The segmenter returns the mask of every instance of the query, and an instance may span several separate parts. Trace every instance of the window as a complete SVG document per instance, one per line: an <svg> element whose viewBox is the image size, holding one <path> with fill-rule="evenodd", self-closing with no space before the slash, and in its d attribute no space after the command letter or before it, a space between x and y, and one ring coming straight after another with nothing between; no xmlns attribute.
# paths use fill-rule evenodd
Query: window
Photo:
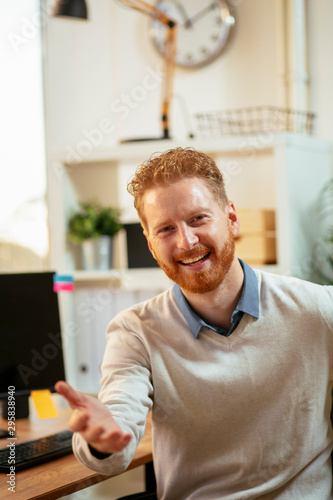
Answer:
<svg viewBox="0 0 333 500"><path fill-rule="evenodd" d="M40 270L45 269L48 255L48 237L46 191L46 173L44 127L41 26L45 19L45 13L41 16L39 0L16 0L12 2L0 0L0 31L2 35L0 46L1 74L0 87L0 135L1 139L0 162L0 272L30 270Z"/></svg>

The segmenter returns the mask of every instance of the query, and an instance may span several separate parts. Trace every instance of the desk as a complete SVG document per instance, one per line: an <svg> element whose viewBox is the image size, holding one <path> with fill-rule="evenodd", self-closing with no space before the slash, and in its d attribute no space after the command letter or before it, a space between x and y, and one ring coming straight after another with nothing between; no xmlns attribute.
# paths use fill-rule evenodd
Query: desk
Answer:
<svg viewBox="0 0 333 500"><path fill-rule="evenodd" d="M6 474L0 474L0 499L27 500L36 499L53 500L72 493L112 477L99 474L85 467L72 454L16 473L16 491L10 496L11 492L7 490L7 478ZM32 410L29 419L17 420L16 427L17 444L58 432L66 428L71 410L65 408L59 409L59 417L40 421ZM152 461L151 420L148 417L145 435L140 443L128 470L145 464ZM7 421L0 419L0 428L7 429ZM7 439L0 439L0 448L4 448L7 443Z"/></svg>

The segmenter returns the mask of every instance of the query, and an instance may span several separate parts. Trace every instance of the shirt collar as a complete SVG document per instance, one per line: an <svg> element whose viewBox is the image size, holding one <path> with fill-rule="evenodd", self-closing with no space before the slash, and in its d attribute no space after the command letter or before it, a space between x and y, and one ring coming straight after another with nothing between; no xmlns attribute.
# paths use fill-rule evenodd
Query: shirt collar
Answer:
<svg viewBox="0 0 333 500"><path fill-rule="evenodd" d="M239 312L246 313L258 319L259 317L259 295L257 279L254 270L243 261L239 259L241 265L244 273L244 281L241 296L235 309L232 314L232 318ZM196 314L187 301L178 284L174 284L173 289L174 296L177 304L184 317L187 322L190 329L195 338L197 338L202 327L204 326L212 329L216 331L216 326L208 324Z"/></svg>

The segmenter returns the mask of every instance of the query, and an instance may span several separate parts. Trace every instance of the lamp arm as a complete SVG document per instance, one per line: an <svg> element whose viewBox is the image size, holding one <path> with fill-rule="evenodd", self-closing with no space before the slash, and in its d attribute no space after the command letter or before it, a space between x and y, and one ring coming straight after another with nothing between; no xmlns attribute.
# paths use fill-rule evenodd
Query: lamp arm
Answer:
<svg viewBox="0 0 333 500"><path fill-rule="evenodd" d="M165 46L165 70L162 95L162 107L161 114L163 134L163 139L169 139L169 113L172 94L176 49L176 22L154 6L142 0L118 0L123 4L148 15L154 19L167 27Z"/></svg>
<svg viewBox="0 0 333 500"><path fill-rule="evenodd" d="M171 23L175 25L175 21L170 18L165 14L154 6L143 0L117 0L121 3L148 15L163 24L168 25Z"/></svg>
<svg viewBox="0 0 333 500"><path fill-rule="evenodd" d="M176 50L176 25L172 25L174 26L169 26L167 33L167 37L165 45L165 75L163 91L162 110L162 122L163 132L164 138L169 138L169 114L170 106L172 95L173 87L174 73Z"/></svg>

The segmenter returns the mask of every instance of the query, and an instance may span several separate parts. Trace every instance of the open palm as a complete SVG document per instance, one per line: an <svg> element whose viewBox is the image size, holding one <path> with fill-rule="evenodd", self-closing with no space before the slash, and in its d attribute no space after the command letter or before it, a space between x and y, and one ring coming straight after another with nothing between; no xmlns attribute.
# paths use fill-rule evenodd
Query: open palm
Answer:
<svg viewBox="0 0 333 500"><path fill-rule="evenodd" d="M69 422L69 428L74 432L79 432L86 441L95 449L100 452L108 454L114 453L120 451L128 444L132 437L130 433L124 433L115 421L106 406L104 405L96 398L77 391L66 382L60 381L55 384L56 391L63 396L74 410Z"/></svg>

